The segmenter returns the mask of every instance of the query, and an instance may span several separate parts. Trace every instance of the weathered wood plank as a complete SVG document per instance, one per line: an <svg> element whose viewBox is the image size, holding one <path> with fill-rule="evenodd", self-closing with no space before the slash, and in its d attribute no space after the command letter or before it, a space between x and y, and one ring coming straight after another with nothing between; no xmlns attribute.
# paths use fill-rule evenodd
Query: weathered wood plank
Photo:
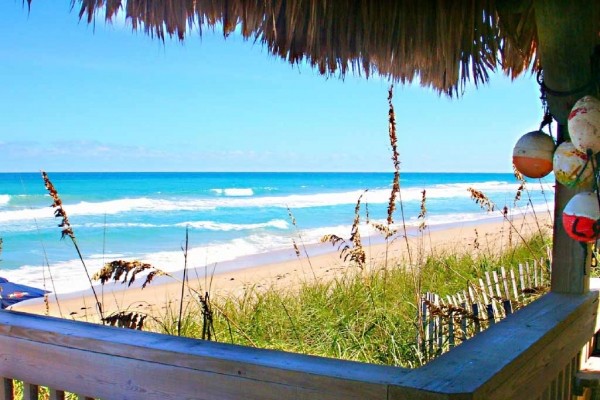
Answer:
<svg viewBox="0 0 600 400"><path fill-rule="evenodd" d="M474 325L474 332L477 333L481 331L481 327L480 314L479 304L477 299L475 296L474 291L472 286L469 286L469 295L471 306L471 311L473 315L474 319L473 323Z"/></svg>
<svg viewBox="0 0 600 400"><path fill-rule="evenodd" d="M328 383L329 388L320 387L324 382L322 377L305 374L303 384L293 386L277 383L277 371L273 371L276 376L265 376L263 380L250 379L244 376L243 365L239 376L222 375L200 369L176 367L166 364L113 356L39 343L13 338L2 338L1 343L10 345L19 351L10 352L6 359L13 364L12 371L18 376L34 376L38 382L53 382L60 379L59 384L73 392L82 393L79 397L84 397L143 399L180 399L184 398L205 399L316 399L363 399L367 398L386 399L385 385L355 383L332 380ZM24 364L39 354L43 354L35 368Z"/></svg>
<svg viewBox="0 0 600 400"><path fill-rule="evenodd" d="M286 353L127 330L0 310L0 376L12 376L50 387L60 387L68 391L101 398L110 398L111 393L123 391L130 399L183 398L182 393L197 398L198 393L208 393L204 399L251 398L385 398L387 391L384 383L409 371L399 368L380 366Z"/></svg>
<svg viewBox="0 0 600 400"><path fill-rule="evenodd" d="M434 343L436 338L435 333L435 317L430 314L428 317L427 338L427 346L428 351L427 352L428 357L431 357L434 352ZM431 305L435 301L432 293L428 293L428 299Z"/></svg>
<svg viewBox="0 0 600 400"><path fill-rule="evenodd" d="M525 274L523 264L519 264L518 267L519 272L520 292L522 293L527 287L525 280Z"/></svg>
<svg viewBox="0 0 600 400"><path fill-rule="evenodd" d="M510 293L508 285L507 278L506 269L503 267L501 267L501 274L504 292L504 296L506 299L510 299Z"/></svg>
<svg viewBox="0 0 600 400"><path fill-rule="evenodd" d="M517 288L517 284L515 274L513 269L510 269L510 277L512 285L513 293L514 297L514 301L518 303L520 300Z"/></svg>
<svg viewBox="0 0 600 400"><path fill-rule="evenodd" d="M426 325L427 327L428 308L424 300L426 299L426 294L421 296L421 311L420 318L417 335L417 342L420 347L421 354L426 352L427 338L427 332Z"/></svg>
<svg viewBox="0 0 600 400"><path fill-rule="evenodd" d="M545 260L542 257L540 260L540 284L541 286L545 286L550 285L550 281L546 277L547 265L551 264L550 263L549 259Z"/></svg>
<svg viewBox="0 0 600 400"><path fill-rule="evenodd" d="M526 279L525 280L527 287L528 288L532 288L533 286L532 272L530 266L529 262L526 262L525 265L525 275Z"/></svg>
<svg viewBox="0 0 600 400"><path fill-rule="evenodd" d="M499 282L499 276L496 270L495 269L492 273L494 283L496 291L496 296L499 298L503 298L502 293Z"/></svg>
<svg viewBox="0 0 600 400"><path fill-rule="evenodd" d="M504 296L505 300L503 302L504 311L506 316L510 314L512 314L513 309L511 299L508 280L505 268L501 266L501 273L502 281L504 292Z"/></svg>
<svg viewBox="0 0 600 400"><path fill-rule="evenodd" d="M557 393L556 398L559 399L563 399L564 385L564 379L565 379L563 370L560 370L557 378L556 393Z"/></svg>
<svg viewBox="0 0 600 400"><path fill-rule="evenodd" d="M456 346L455 345L455 338L454 325L454 321L453 312L451 311L449 312L448 329L448 348L451 349Z"/></svg>
<svg viewBox="0 0 600 400"><path fill-rule="evenodd" d="M437 347L436 354L442 352L443 350L445 334L444 329L444 322L440 313L435 319L435 323L437 339ZM435 304L438 309L443 305L443 299L436 294L435 297Z"/></svg>
<svg viewBox="0 0 600 400"><path fill-rule="evenodd" d="M557 393L557 387L558 385L556 377L555 379L553 379L550 385L550 398L553 400L558 400Z"/></svg>
<svg viewBox="0 0 600 400"><path fill-rule="evenodd" d="M501 319L501 313L497 306L497 300L495 299L495 295L494 290L489 272L490 271L486 271L485 275L486 279L487 287L489 295L490 303L492 311L492 320L495 320L495 318Z"/></svg>

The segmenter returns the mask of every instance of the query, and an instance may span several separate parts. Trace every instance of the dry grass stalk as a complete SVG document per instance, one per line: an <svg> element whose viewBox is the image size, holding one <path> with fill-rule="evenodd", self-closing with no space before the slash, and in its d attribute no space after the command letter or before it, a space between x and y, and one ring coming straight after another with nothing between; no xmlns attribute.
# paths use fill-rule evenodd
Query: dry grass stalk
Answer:
<svg viewBox="0 0 600 400"><path fill-rule="evenodd" d="M69 236L71 239L75 239L75 236L69 220L67 214L62 205L62 201L56 189L50 180L46 172L45 171L41 171L45 186L53 200L53 204L50 206L54 208L54 216L57 218L62 218L62 219L58 226L62 228L61 235L61 239L64 239L65 236Z"/></svg>
<svg viewBox="0 0 600 400"><path fill-rule="evenodd" d="M340 258L346 261L354 262L359 268L364 270L366 263L366 255L364 247L362 245L361 237L359 228L360 222L360 207L363 195L367 192L365 191L359 198L356 204L355 209L354 218L351 230L351 234L348 241L336 235L332 234L326 235L321 238L321 242L330 242L332 245L337 246L337 249L340 253Z"/></svg>
<svg viewBox="0 0 600 400"><path fill-rule="evenodd" d="M208 291L203 295L198 294L198 299L202 307L203 318L203 322L202 339L211 341L215 333L213 321L213 311L211 305L209 293Z"/></svg>
<svg viewBox="0 0 600 400"><path fill-rule="evenodd" d="M288 215L293 226L296 231L297 236L300 242L305 256L312 274L315 281L317 281L317 277L312 264L311 259L309 255L305 244L300 230L297 224L296 219L289 207L285 207L287 208ZM295 239L292 237L292 242L294 250L296 255L299 260L301 259L301 254L300 249Z"/></svg>
<svg viewBox="0 0 600 400"><path fill-rule="evenodd" d="M518 171L514 164L513 165L513 173L515 177L519 182L520 183L515 195L514 200L514 201L515 206L517 202L521 199L523 190L526 190L526 182L523 175Z"/></svg>
<svg viewBox="0 0 600 400"><path fill-rule="evenodd" d="M54 208L54 216L62 219L58 226L62 228L61 235L62 240L66 235L70 238L75 248L83 267L87 277L96 302L96 306L100 315L101 320L104 321L104 318L102 304L99 300L90 275L85 262L66 212L63 207L61 198L45 171L41 171L44 184L50 195L53 200L53 204L50 206Z"/></svg>
<svg viewBox="0 0 600 400"><path fill-rule="evenodd" d="M354 218L351 230L350 241L353 245L352 249L350 251L350 260L354 262L362 269L364 269L366 262L366 256L365 251L362 245L361 237L359 228L360 222L360 206L363 195L368 191L365 191L359 198L355 207Z"/></svg>
<svg viewBox="0 0 600 400"><path fill-rule="evenodd" d="M49 294L45 293L43 298L45 311L45 315L48 316L50 313L50 308L48 295Z"/></svg>
<svg viewBox="0 0 600 400"><path fill-rule="evenodd" d="M376 222L372 222L371 224L375 229L377 231L387 240L388 239L395 235L398 231L398 230L393 228L389 225Z"/></svg>
<svg viewBox="0 0 600 400"><path fill-rule="evenodd" d="M185 286L188 282L187 269L188 260L189 238L189 226L186 226L185 247L182 247L184 258L184 263L183 276L181 284L180 306L179 311L178 317L177 328L178 336L181 336L182 319L183 315L183 310L184 296Z"/></svg>
<svg viewBox="0 0 600 400"><path fill-rule="evenodd" d="M531 208L539 233L544 234L538 221L537 214L532 201L531 196L527 187L525 178L517 169L513 163L513 173L515 177L520 183L514 198L514 206L520 200L523 192L527 193L528 204ZM541 179L539 180L542 193L545 199L545 193L543 187ZM548 212L552 220L552 214L548 206Z"/></svg>
<svg viewBox="0 0 600 400"><path fill-rule="evenodd" d="M389 131L390 145L392 149L392 159L394 167L394 175L391 195L389 204L388 205L388 216L387 221L390 226L393 222L393 214L395 210L395 200L397 196L400 205L400 208L402 221L403 237L404 237L407 250L407 255L409 259L409 264L412 265L412 257L408 238L404 211L400 187L400 166L399 155L397 145L397 133L396 128L395 113L392 101L393 99L393 85L390 85L388 92L388 103L389 109L388 113ZM387 250L386 252L386 265L387 263Z"/></svg>
<svg viewBox="0 0 600 400"><path fill-rule="evenodd" d="M496 208L495 204L482 192L475 189L471 187L467 189L471 195L471 199L475 201L480 207L488 212L493 212Z"/></svg>
<svg viewBox="0 0 600 400"><path fill-rule="evenodd" d="M396 199L400 192L399 176L400 166L399 155L397 145L397 138L395 116L394 108L392 103L393 95L393 84L388 91L388 102L389 108L388 115L389 133L390 145L392 149L392 159L394 167L394 175L392 185L392 190L391 192L387 210L387 224L390 225L394 223L393 216L396 206Z"/></svg>
<svg viewBox="0 0 600 400"><path fill-rule="evenodd" d="M101 284L103 285L110 280L118 281L122 278L122 284L127 283L128 287L134 283L138 274L144 271L151 270L148 274L142 286L142 289L152 282L155 277L158 276L169 275L169 274L147 263L143 263L137 260L131 261L119 260L115 260L105 264L102 269L94 274L92 278L94 280L100 280Z"/></svg>
<svg viewBox="0 0 600 400"><path fill-rule="evenodd" d="M472 198L480 207L488 212L492 212L496 210L496 206L490 198L482 192L470 187L467 189L470 193ZM512 244L512 235L513 231L517 234L522 243L530 250L533 255L534 253L525 239L516 227L511 219L508 207L504 206L500 212L503 218L509 225L509 244L513 245ZM539 224L536 216L535 220L539 228Z"/></svg>
<svg viewBox="0 0 600 400"><path fill-rule="evenodd" d="M142 330L146 319L147 315L142 314L134 312L121 311L111 314L102 320L108 325L136 330Z"/></svg>

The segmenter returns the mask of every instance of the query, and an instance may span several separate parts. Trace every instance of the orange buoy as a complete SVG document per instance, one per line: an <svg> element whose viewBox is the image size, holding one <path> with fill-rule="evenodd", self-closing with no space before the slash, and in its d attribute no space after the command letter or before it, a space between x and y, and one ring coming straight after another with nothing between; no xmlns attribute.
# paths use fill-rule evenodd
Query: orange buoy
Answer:
<svg viewBox="0 0 600 400"><path fill-rule="evenodd" d="M580 151L570 142L562 142L556 149L553 159L553 165L555 177L557 181L565 186L572 188L584 188L591 189L593 181L593 167L586 154Z"/></svg>
<svg viewBox="0 0 600 400"><path fill-rule="evenodd" d="M567 204L563 212L562 219L564 228L567 234L573 239L581 242L590 243L594 242L600 235L600 209L596 193L592 192L582 192L574 196Z"/></svg>
<svg viewBox="0 0 600 400"><path fill-rule="evenodd" d="M531 178L540 178L546 176L552 171L553 167L552 163L555 146L553 138L541 131L532 131L522 136L517 142L513 150L513 164L518 171L525 176Z"/></svg>
<svg viewBox="0 0 600 400"><path fill-rule="evenodd" d="M568 118L568 127L569 135L573 143L577 149L585 153L589 148L594 154L600 152L600 100L592 96L585 96L576 102L571 111Z"/></svg>

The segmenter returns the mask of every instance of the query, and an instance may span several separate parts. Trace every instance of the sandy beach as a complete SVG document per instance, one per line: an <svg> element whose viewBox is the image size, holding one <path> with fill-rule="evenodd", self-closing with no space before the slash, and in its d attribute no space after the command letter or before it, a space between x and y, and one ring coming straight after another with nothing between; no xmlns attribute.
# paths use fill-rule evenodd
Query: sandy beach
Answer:
<svg viewBox="0 0 600 400"><path fill-rule="evenodd" d="M259 260L238 260L236 268L229 267L227 271L222 271L219 265L215 265L212 271L199 273L193 270L188 273L190 287L201 293L209 291L213 299L222 296L239 296L249 289L262 290L269 288L291 289L305 282L334 279L348 271L357 269L341 260L335 248L329 244L319 246L321 254L305 257L297 257L293 249L286 255L278 255L271 258L263 255ZM440 226L421 234L417 232L409 236L409 246L403 238L398 238L388 245L384 243L370 244L373 240L363 237L363 245L366 250L368 268L382 268L387 255L388 265L409 265L408 246L411 250L411 258L414 263L419 257L441 254L446 251L497 252L520 241L519 235L514 232L509 236L510 223L500 218L491 222L454 224L449 226ZM102 303L105 315L118 311L130 310L159 315L172 303L178 304L181 297L181 284L177 278L163 276L157 278L144 289L140 288L145 278L139 276L132 286L112 281L102 286L95 286ZM97 320L97 314L93 294L89 291L57 295L60 308L53 293L48 296L49 311L41 298L13 305L12 310L84 320ZM522 236L526 237L541 230L549 231L549 218L548 213L535 219L532 215L514 218L512 224ZM186 287L184 300L190 300L190 291Z"/></svg>

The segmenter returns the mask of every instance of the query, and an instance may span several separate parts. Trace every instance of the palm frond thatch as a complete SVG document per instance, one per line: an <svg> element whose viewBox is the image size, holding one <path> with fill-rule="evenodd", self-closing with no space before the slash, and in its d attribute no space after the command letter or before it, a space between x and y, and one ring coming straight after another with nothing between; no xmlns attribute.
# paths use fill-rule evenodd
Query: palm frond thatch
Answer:
<svg viewBox="0 0 600 400"><path fill-rule="evenodd" d="M368 75L375 73L403 83L419 80L421 84L451 95L462 89L467 81L479 84L487 81L489 73L499 66L513 78L530 69L540 69L536 58L537 38L533 0L509 1L480 0L442 1L422 1L402 0L391 2L363 0L312 1L292 0L264 0L260 1L218 0L71 0L72 6L78 9L80 18L91 22L101 13L106 20L114 18L117 13L124 12L132 27L162 40L167 36L174 36L182 40L193 31L202 32L202 28L221 26L225 36L237 30L246 38L261 42L273 53L295 64L306 62L325 74L338 74L343 76L349 72Z"/></svg>

